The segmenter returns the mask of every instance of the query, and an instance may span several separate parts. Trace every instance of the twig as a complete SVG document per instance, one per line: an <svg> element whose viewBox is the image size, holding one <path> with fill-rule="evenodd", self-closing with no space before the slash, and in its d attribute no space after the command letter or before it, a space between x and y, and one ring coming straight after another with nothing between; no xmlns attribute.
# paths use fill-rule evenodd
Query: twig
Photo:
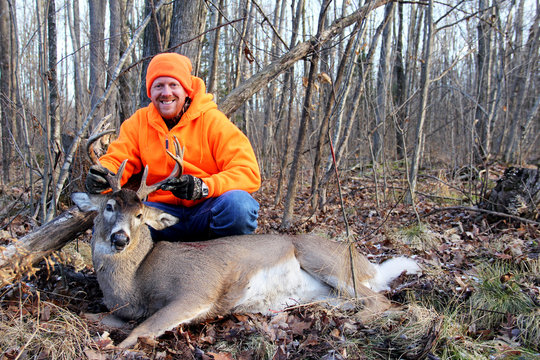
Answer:
<svg viewBox="0 0 540 360"><path fill-rule="evenodd" d="M458 191L464 195L464 196L468 196L468 194L466 194L464 190L445 181L435 176L434 176L427 174L421 174L417 175L420 177L424 177L436 180L448 187Z"/></svg>
<svg viewBox="0 0 540 360"><path fill-rule="evenodd" d="M256 7L259 12L263 17L264 19L269 25L276 36L284 46L287 51L291 50L290 49L289 47L283 39L280 34L274 26L270 21L264 12L259 5L255 0L251 0Z"/></svg>
<svg viewBox="0 0 540 360"><path fill-rule="evenodd" d="M336 160L332 139L328 132L329 144L330 148L336 177L336 182L337 184L342 212L346 228L347 239L351 272L354 293L354 297L358 299L356 282L354 265L353 256L353 244L350 240L350 234L349 225L347 217L344 206L343 197Z"/></svg>
<svg viewBox="0 0 540 360"><path fill-rule="evenodd" d="M485 213L491 215L510 218L519 221L539 226L540 222L517 216L509 214L494 211L478 208L469 207L461 206L452 206L454 207L439 208L435 209L428 213L421 216L422 218L427 217L439 212L457 210L471 211Z"/></svg>

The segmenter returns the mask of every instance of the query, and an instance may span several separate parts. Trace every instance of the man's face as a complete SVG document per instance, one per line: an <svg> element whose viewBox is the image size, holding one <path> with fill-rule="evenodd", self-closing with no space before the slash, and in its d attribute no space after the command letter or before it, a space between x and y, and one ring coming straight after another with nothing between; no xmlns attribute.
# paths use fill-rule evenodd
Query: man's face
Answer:
<svg viewBox="0 0 540 360"><path fill-rule="evenodd" d="M156 78L152 84L150 91L151 99L152 102L158 111L164 119L171 119L178 115L183 108L187 94L179 81L174 78L164 76Z"/></svg>

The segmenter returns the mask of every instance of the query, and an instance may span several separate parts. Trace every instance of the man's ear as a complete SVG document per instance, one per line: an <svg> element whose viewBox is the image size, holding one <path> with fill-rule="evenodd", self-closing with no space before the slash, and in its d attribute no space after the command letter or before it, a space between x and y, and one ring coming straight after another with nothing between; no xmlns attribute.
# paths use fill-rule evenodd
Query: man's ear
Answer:
<svg viewBox="0 0 540 360"><path fill-rule="evenodd" d="M156 230L161 230L174 225L179 222L179 218L176 217L161 210L151 207L146 206L145 212L146 210L145 219L145 223L150 226Z"/></svg>
<svg viewBox="0 0 540 360"><path fill-rule="evenodd" d="M97 211L98 209L97 202L93 201L93 197L91 196L87 193L80 192L76 192L71 195L72 200L82 212L84 212Z"/></svg>

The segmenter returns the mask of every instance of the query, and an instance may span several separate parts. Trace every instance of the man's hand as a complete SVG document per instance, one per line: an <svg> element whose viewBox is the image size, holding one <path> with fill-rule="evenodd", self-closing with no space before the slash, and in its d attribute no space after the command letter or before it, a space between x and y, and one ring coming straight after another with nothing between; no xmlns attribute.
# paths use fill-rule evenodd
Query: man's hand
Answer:
<svg viewBox="0 0 540 360"><path fill-rule="evenodd" d="M191 175L183 175L178 178L174 178L170 179L160 186L161 190L170 191L177 197L181 199L190 200L197 200L207 195L207 190L205 195L203 189L207 188L203 181L199 178L195 177Z"/></svg>
<svg viewBox="0 0 540 360"><path fill-rule="evenodd" d="M110 186L106 178L107 174L115 175L111 171L104 167L100 165L92 165L89 170L88 174L85 181L85 187L87 192L91 194L98 194L110 188Z"/></svg>

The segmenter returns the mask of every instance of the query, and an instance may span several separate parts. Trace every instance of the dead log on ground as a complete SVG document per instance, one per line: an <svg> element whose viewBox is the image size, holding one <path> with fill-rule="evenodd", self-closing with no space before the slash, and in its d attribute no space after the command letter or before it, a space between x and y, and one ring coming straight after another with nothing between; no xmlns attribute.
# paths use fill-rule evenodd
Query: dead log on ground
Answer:
<svg viewBox="0 0 540 360"><path fill-rule="evenodd" d="M34 265L44 258L50 255L55 251L60 249L70 241L76 238L78 235L87 230L92 226L95 213L81 213L75 205L52 220L38 228L38 229L5 247L0 247L0 287L9 284L25 275L34 273Z"/></svg>

